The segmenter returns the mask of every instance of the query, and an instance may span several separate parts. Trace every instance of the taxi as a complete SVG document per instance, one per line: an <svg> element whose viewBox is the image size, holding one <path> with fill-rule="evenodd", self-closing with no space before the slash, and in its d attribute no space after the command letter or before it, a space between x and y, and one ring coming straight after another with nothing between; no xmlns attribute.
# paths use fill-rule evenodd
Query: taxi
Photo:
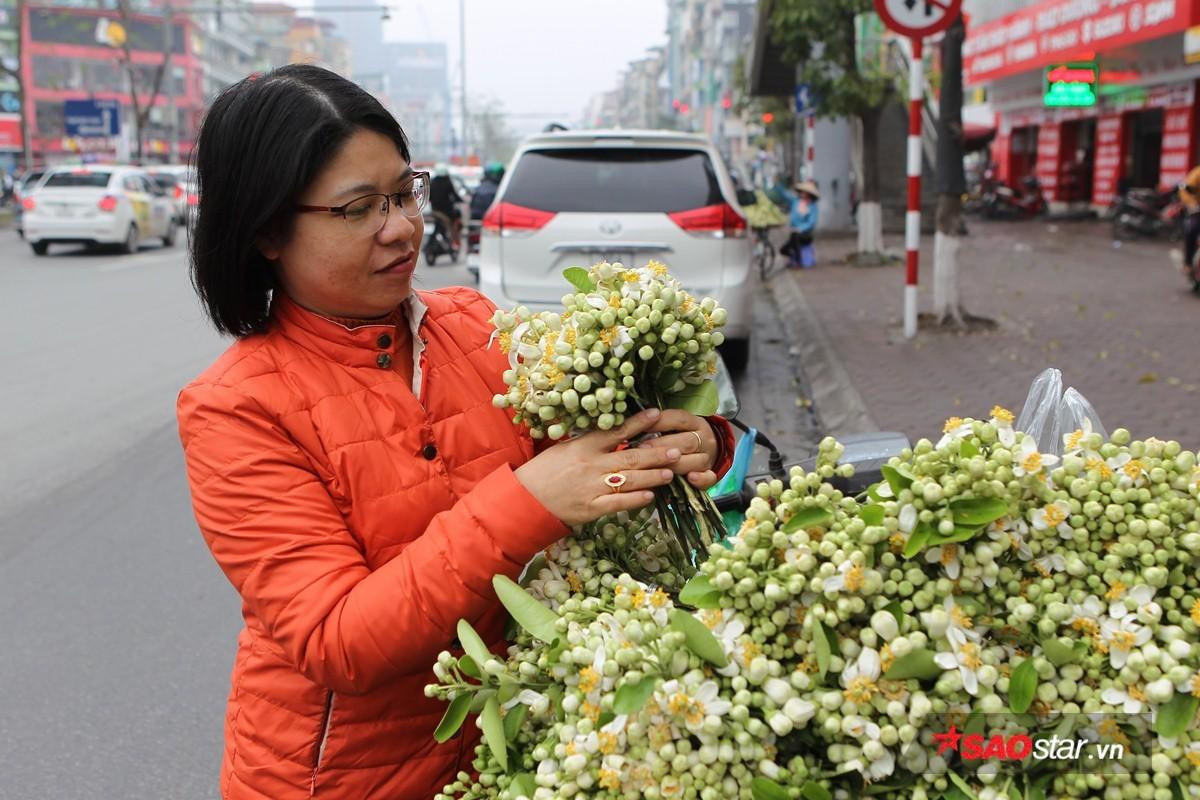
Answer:
<svg viewBox="0 0 1200 800"><path fill-rule="evenodd" d="M134 166L88 165L50 168L34 192L22 198L25 237L35 255L46 255L51 244L118 245L125 253L136 253L144 240L157 239L169 248L175 242L177 222L171 198L154 182L145 170Z"/></svg>

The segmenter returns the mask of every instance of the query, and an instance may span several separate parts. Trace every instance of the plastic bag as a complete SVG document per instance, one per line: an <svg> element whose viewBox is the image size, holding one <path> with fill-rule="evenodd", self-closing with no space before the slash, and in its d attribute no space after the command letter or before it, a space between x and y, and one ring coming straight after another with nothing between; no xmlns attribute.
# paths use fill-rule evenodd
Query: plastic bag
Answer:
<svg viewBox="0 0 1200 800"><path fill-rule="evenodd" d="M1083 395L1071 386L1063 393L1061 372L1055 368L1048 368L1034 379L1015 427L1034 439L1039 452L1060 455L1063 451L1063 436L1081 428L1100 433L1103 439L1107 439L1107 433L1096 411Z"/></svg>

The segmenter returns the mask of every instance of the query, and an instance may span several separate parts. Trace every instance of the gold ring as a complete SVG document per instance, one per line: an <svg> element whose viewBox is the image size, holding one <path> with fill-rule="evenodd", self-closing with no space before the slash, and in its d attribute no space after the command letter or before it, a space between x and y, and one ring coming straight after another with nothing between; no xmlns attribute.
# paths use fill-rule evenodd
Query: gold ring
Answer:
<svg viewBox="0 0 1200 800"><path fill-rule="evenodd" d="M612 493L619 493L622 486L626 483L627 477L623 474L619 472L605 474L604 479L605 485L609 488Z"/></svg>
<svg viewBox="0 0 1200 800"><path fill-rule="evenodd" d="M703 441L701 435L695 430L690 430L691 433L696 436L697 440L697 452L703 452Z"/></svg>

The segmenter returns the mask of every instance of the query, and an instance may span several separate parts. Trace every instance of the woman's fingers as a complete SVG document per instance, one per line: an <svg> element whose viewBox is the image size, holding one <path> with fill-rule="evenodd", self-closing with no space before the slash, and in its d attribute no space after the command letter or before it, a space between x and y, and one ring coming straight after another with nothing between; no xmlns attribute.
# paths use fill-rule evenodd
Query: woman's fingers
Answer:
<svg viewBox="0 0 1200 800"><path fill-rule="evenodd" d="M702 470L704 471L689 472L687 476L689 483L694 486L701 489L707 489L712 486L718 481L715 472L711 470Z"/></svg>
<svg viewBox="0 0 1200 800"><path fill-rule="evenodd" d="M683 455L677 448L637 447L609 453L599 457L596 462L601 468L611 472L647 469L657 467L673 467Z"/></svg>
<svg viewBox="0 0 1200 800"><path fill-rule="evenodd" d="M625 481L619 488L619 492L611 492L611 488L604 484L605 476L599 477L598 481L605 486L601 491L606 491L612 493L623 493L655 488L669 483L676 474L672 469L645 469L617 472L625 477Z"/></svg>
<svg viewBox="0 0 1200 800"><path fill-rule="evenodd" d="M594 499L590 505L590 516L594 518L623 511L630 511L643 508L653 502L654 494L650 491L638 491L634 492L623 492L615 494L602 495Z"/></svg>
<svg viewBox="0 0 1200 800"><path fill-rule="evenodd" d="M705 419L689 412L677 409L664 409L648 430L655 432L674 433L696 430L703 434L707 431L711 431L711 427Z"/></svg>
<svg viewBox="0 0 1200 800"><path fill-rule="evenodd" d="M643 411L627 419L623 424L608 431L599 431L582 438L581 441L590 441L602 450L610 451L621 443L641 433L652 429L664 412L654 407Z"/></svg>
<svg viewBox="0 0 1200 800"><path fill-rule="evenodd" d="M639 448L653 447L662 448L678 448L682 454L690 454L701 453L705 451L705 431L690 431L679 432L663 435L639 445ZM711 429L707 432L711 436Z"/></svg>
<svg viewBox="0 0 1200 800"><path fill-rule="evenodd" d="M710 471L713 465L712 460L708 454L704 453L693 453L695 454L684 455L677 461L671 467L676 474L685 475L695 472Z"/></svg>

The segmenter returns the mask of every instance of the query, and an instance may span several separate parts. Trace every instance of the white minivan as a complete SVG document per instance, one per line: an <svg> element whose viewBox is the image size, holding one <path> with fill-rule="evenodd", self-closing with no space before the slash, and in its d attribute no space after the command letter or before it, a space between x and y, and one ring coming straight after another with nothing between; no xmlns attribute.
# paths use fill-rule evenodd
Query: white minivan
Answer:
<svg viewBox="0 0 1200 800"><path fill-rule="evenodd" d="M525 140L515 154L483 222L479 258L480 290L502 308L523 304L534 310L557 308L567 287L562 270L606 260L639 266L652 258L664 262L693 295L714 297L729 312L723 357L735 372L746 365L751 328L752 246L734 185L717 150L702 136L669 131L617 130L583 130L546 133Z"/></svg>

